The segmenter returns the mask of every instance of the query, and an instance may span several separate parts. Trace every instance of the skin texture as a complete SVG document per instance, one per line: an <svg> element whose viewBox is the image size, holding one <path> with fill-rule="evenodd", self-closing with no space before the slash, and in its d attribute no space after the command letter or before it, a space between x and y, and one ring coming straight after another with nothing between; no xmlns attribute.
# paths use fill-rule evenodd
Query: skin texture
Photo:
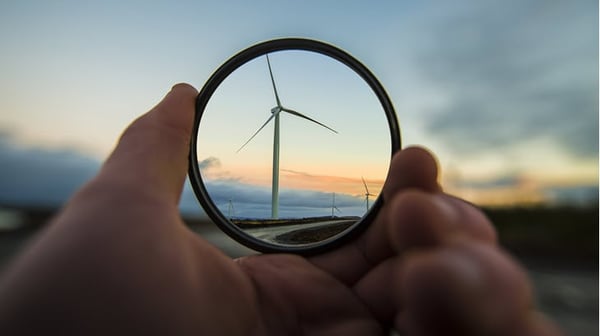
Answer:
<svg viewBox="0 0 600 336"><path fill-rule="evenodd" d="M432 155L422 148L408 148L398 153L392 160L388 181L383 192L384 206L371 227L361 237L334 251L307 259L292 255L261 255L232 260L188 229L180 218L177 206L185 178L196 89L180 83L155 107L130 125L97 176L81 189L43 231L7 269L0 280L0 335L52 334L239 335L387 335L391 327L407 335L560 335L559 329L534 310L530 286L525 273L497 244L495 232L487 218L474 206L444 193L437 182L437 164Z"/></svg>

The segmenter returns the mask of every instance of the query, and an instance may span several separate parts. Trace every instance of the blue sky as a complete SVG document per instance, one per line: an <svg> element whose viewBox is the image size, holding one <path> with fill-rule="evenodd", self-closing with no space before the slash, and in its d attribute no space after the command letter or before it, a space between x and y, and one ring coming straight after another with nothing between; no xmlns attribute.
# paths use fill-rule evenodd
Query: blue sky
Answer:
<svg viewBox="0 0 600 336"><path fill-rule="evenodd" d="M215 69L234 53L254 43L277 37L298 36L323 40L345 49L368 66L382 82L395 105L400 122L403 144L422 144L437 153L448 189L482 204L575 199L597 195L598 174L598 1L508 1L382 1L375 4L362 1L335 2L331 1L231 1L225 2L203 1L7 1L0 3L0 162L0 202L23 200L39 202L42 193L53 201L64 199L96 170L100 162L107 156L125 125L155 104L175 82L188 82L200 88ZM195 200L183 201L193 208Z"/></svg>

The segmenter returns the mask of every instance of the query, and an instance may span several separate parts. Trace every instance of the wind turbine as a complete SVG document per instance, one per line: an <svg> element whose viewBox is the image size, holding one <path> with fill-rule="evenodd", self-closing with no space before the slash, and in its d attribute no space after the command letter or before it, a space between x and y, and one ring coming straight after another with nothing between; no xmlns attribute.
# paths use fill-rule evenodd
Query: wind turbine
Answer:
<svg viewBox="0 0 600 336"><path fill-rule="evenodd" d="M363 184L365 188L366 208L367 212L369 209L369 196L375 196L374 194L370 194L369 190L368 189L367 185L363 177L361 177Z"/></svg>
<svg viewBox="0 0 600 336"><path fill-rule="evenodd" d="M332 207L331 210L331 217L334 218L334 210L341 213L341 212L335 205L335 193L333 193Z"/></svg>
<svg viewBox="0 0 600 336"><path fill-rule="evenodd" d="M274 79L268 54L266 54L267 63L277 105L271 109L271 115L261 127L236 151L238 152L242 150L270 121L274 119L274 129L273 152L272 179L272 209L271 217L275 219L278 218L278 212L279 200L278 196L279 190L279 164L280 142L280 114L282 111L310 121L330 130L331 131L337 134L337 131L301 113L285 107L281 104L278 94Z"/></svg>
<svg viewBox="0 0 600 336"><path fill-rule="evenodd" d="M228 216L230 220L233 217L231 216L235 216L235 210L231 199L229 199L228 204Z"/></svg>

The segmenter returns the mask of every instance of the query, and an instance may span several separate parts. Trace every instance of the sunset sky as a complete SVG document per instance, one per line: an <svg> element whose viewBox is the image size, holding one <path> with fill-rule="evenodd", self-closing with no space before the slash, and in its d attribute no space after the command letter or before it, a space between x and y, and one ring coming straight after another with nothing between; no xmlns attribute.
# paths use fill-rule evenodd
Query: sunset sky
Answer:
<svg viewBox="0 0 600 336"><path fill-rule="evenodd" d="M129 122L153 106L177 82L187 82L200 89L213 71L233 54L257 42L280 37L305 37L326 41L347 51L368 66L385 87L396 108L404 146L418 143L436 152L447 189L483 206L548 202L598 202L598 2L594 0L568 1L383 1L375 3L362 1L334 2L312 1L149 1L22 1L0 2L0 203L61 204L78 186L93 175ZM347 194L360 194L361 176L373 181L373 188L381 188L390 144L383 113L363 113L374 105L367 94L361 97L360 82L343 79L346 74L320 68L308 58L301 68L273 54L273 70L283 103L337 130L338 136L317 125L283 114L281 127L287 148L280 166L290 188L299 185L322 194L304 195L319 204L328 203L332 193L343 190L324 190L322 181L349 181L358 189ZM202 135L215 142L198 159L211 161L214 181L243 179L246 184L268 185L272 131L270 124L236 156L235 151L267 120L275 102L264 59L257 59L223 92L208 130ZM181 206L188 211L198 211L198 204L187 186ZM258 156L263 159L254 162L256 173L241 175L238 164ZM313 74L337 73L315 79ZM227 119L221 111L236 111Z"/></svg>

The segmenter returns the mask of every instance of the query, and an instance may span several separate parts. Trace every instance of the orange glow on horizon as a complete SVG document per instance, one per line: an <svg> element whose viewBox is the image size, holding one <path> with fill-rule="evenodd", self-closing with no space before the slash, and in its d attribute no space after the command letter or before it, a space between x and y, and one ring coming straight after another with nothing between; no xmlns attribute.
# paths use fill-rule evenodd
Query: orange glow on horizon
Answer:
<svg viewBox="0 0 600 336"><path fill-rule="evenodd" d="M507 206L527 206L540 205L545 203L548 201L545 195L538 189L533 189L514 187L500 187L496 188L479 189L473 188L447 188L445 192L462 198L480 206L502 207Z"/></svg>
<svg viewBox="0 0 600 336"><path fill-rule="evenodd" d="M364 179L370 194L374 197L378 196L384 184L384 179L370 178L378 174L367 174L363 176L359 175L355 177L323 175L314 174L286 169L281 169L279 178L280 188L320 191L330 193L332 192L357 196L364 196L366 191L362 181ZM210 180L234 180L244 184L256 185L271 188L272 174L270 166L247 166L234 170L226 170L219 168L214 168L203 170L203 176Z"/></svg>
<svg viewBox="0 0 600 336"><path fill-rule="evenodd" d="M502 185L494 185L492 178L466 180L452 174L446 174L440 181L445 192L463 198L480 206L502 207L507 206L528 206L546 204L553 201L546 190L550 187L563 186L575 186L579 184L562 180L552 182L545 179L534 178L523 175L515 178L510 178ZM340 171L338 175L316 174L288 169L280 169L280 189L310 190L328 193L337 193L364 197L365 190L360 174L353 172L344 176L345 172ZM233 170L226 170L221 167L210 169L206 173L207 179L217 179L239 181L239 183L270 188L272 181L271 166L247 166ZM381 176L381 174L365 174L364 178L370 193L374 199L381 193L385 180L381 178L373 178L369 176Z"/></svg>
<svg viewBox="0 0 600 336"><path fill-rule="evenodd" d="M288 188L299 189L304 189L315 190L325 192L335 192L353 195L365 195L365 189L361 178L354 178L339 176L315 175L310 175L298 172L287 170L283 170L280 179L281 185ZM370 194L378 196L384 184L384 180L378 179L374 179L364 178Z"/></svg>

